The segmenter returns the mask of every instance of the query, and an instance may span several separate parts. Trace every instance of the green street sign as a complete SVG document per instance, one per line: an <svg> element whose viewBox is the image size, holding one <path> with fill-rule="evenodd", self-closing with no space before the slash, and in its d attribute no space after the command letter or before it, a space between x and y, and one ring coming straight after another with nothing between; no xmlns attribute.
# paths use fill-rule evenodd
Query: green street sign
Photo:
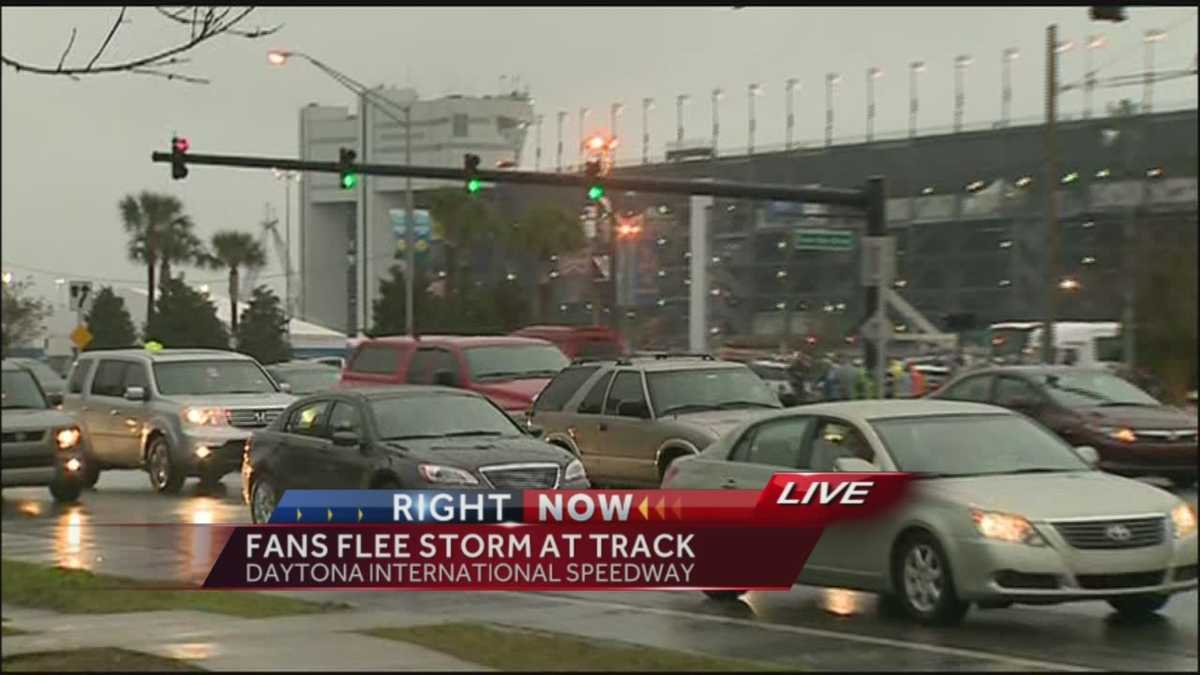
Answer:
<svg viewBox="0 0 1200 675"><path fill-rule="evenodd" d="M809 229L796 229L794 235L794 250L827 251L849 251L853 250L857 232L853 230Z"/></svg>

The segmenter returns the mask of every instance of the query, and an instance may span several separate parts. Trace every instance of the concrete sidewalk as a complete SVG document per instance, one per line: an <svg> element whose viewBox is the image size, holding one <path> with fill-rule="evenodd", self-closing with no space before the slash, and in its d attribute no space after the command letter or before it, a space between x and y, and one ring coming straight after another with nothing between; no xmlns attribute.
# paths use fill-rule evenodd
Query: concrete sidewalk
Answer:
<svg viewBox="0 0 1200 675"><path fill-rule="evenodd" d="M360 635L353 631L379 627L396 627L437 622L428 616L418 617L398 612L353 612L260 619L244 619L202 611L162 611L112 614L65 614L5 605L0 610L7 626L30 634L4 637L0 651L4 658L21 654L98 647L114 647L187 661L201 668L217 671L278 670L311 671L478 671L486 668L414 644Z"/></svg>

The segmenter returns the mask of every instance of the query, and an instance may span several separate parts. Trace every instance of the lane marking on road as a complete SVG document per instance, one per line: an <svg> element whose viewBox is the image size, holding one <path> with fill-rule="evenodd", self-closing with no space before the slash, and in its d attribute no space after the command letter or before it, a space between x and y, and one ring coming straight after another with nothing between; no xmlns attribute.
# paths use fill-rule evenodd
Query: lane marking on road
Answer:
<svg viewBox="0 0 1200 675"><path fill-rule="evenodd" d="M1020 657L1009 656L971 649L900 640L882 637L853 634L814 628L689 612L671 609L642 606L616 602L585 599L553 594L513 591L515 592L497 592L512 595L533 595L566 603L698 620L797 634L815 636L907 650L1005 663L1022 668L1036 668L1057 671L1082 672L1096 672L1100 669Z"/></svg>

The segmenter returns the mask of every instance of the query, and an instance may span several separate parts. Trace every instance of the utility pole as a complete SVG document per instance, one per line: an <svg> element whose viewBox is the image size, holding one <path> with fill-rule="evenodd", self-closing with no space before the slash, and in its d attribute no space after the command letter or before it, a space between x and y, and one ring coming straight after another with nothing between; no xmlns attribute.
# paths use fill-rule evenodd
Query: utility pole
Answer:
<svg viewBox="0 0 1200 675"><path fill-rule="evenodd" d="M723 90L719 87L713 89L711 93L712 121L712 139L711 143L712 149L712 156L717 158L718 154L719 131L720 129L719 120L719 102L723 96Z"/></svg>
<svg viewBox="0 0 1200 675"><path fill-rule="evenodd" d="M642 99L642 127L643 131L642 138L642 164L649 164L650 135L649 132L648 113L654 106L654 99L648 97Z"/></svg>
<svg viewBox="0 0 1200 675"><path fill-rule="evenodd" d="M542 158L542 141L543 115L539 113L536 117L536 131L537 137L536 141L535 164L535 171L540 171Z"/></svg>
<svg viewBox="0 0 1200 675"><path fill-rule="evenodd" d="M1136 222L1139 205L1148 199L1148 183L1143 173L1140 181L1142 188L1139 199L1132 202L1123 226L1123 262L1125 282L1122 289L1123 303L1121 326L1123 361L1128 368L1132 369L1136 363L1136 311L1135 307L1138 269L1137 256ZM1132 110L1123 110L1121 136L1123 150L1126 180L1131 180L1135 178L1134 153L1139 141L1146 142L1147 138L1135 139L1133 135L1134 115ZM1149 125L1143 125L1147 132Z"/></svg>
<svg viewBox="0 0 1200 675"><path fill-rule="evenodd" d="M357 252L361 267L359 275L361 279L361 290L358 294L358 304L359 308L356 329L357 334L363 334L367 326L370 313L368 307L369 277L368 272L369 268L368 259L369 216L368 211L369 187L368 177L364 174L360 178L359 184L360 196L360 242ZM360 156L365 164L370 161L368 153L369 144L368 139L369 130L367 117L368 113L367 98L365 92L360 95L361 144L360 142Z"/></svg>
<svg viewBox="0 0 1200 675"><path fill-rule="evenodd" d="M405 276L406 286L406 328L409 336L415 336L414 304L416 295L414 291L416 270L415 251L414 195L411 176L406 178L406 226L405 230L406 248L406 272ZM405 162L411 165L412 147L411 122L411 106L405 106L405 123L406 145Z"/></svg>
<svg viewBox="0 0 1200 675"><path fill-rule="evenodd" d="M1058 92L1057 67L1058 44L1056 23L1047 27L1046 38L1045 140L1046 162L1045 188L1047 203L1046 221L1047 251L1045 281L1045 317L1043 322L1041 351L1043 363L1053 364L1054 360L1054 333L1059 291L1057 280L1061 245L1059 226L1057 218L1057 186L1058 181L1056 133L1057 99Z"/></svg>
<svg viewBox="0 0 1200 675"><path fill-rule="evenodd" d="M559 111L557 114L557 147L556 172L561 173L563 169L563 129L564 123L567 113L566 111Z"/></svg>

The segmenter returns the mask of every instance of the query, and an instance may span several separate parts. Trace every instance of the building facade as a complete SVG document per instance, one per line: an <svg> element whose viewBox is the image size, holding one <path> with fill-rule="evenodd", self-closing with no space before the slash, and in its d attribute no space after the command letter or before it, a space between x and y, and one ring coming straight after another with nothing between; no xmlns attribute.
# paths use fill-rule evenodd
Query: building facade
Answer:
<svg viewBox="0 0 1200 675"><path fill-rule="evenodd" d="M299 111L300 158L313 161L338 161L340 147L355 149L359 163L407 163L427 166L462 167L464 153L479 154L484 168L503 160L521 162L521 152L534 115L529 94L515 91L501 96L468 97L455 95L423 101L413 89L382 88L374 91L388 103L359 101L358 110L312 104ZM399 225L403 225L406 202L405 178L362 176L356 190L342 189L335 174L310 174L300 183L298 315L307 321L355 334L370 326L370 304L381 280L398 260ZM445 182L413 179L417 210L425 208L429 189L448 186ZM405 109L411 114L411 158L407 156ZM364 213L367 236L362 237ZM365 319L361 307L368 308Z"/></svg>

